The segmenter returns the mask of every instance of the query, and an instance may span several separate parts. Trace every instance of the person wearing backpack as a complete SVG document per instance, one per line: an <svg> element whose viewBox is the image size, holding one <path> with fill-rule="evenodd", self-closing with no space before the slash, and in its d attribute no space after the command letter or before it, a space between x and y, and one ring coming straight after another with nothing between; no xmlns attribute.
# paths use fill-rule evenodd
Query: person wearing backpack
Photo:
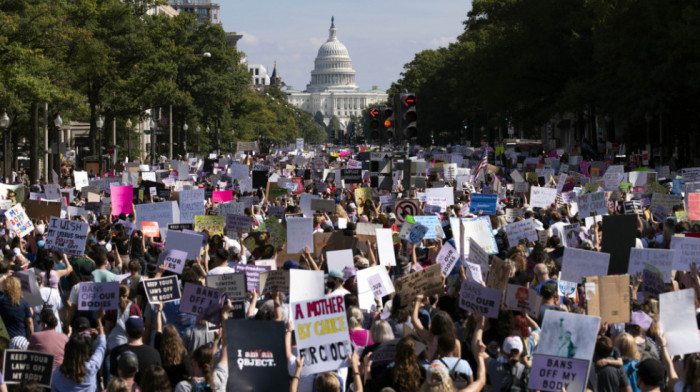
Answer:
<svg viewBox="0 0 700 392"><path fill-rule="evenodd" d="M448 369L450 377L456 390L460 390L470 385L473 381L473 372L468 362L458 357L454 357L455 343L455 339L453 335L447 334L443 334L438 337L437 344L437 359L432 362L432 364L441 363Z"/></svg>

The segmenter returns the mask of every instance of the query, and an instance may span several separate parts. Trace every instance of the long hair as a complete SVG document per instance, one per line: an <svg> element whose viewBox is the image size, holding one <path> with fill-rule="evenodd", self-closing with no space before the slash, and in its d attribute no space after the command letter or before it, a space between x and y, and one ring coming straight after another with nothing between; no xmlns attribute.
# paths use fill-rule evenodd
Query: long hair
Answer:
<svg viewBox="0 0 700 392"><path fill-rule="evenodd" d="M87 369L86 365L90 358L90 345L83 337L77 336L72 336L66 344L64 354L64 359L60 369L61 374L68 379L78 384L83 382L87 374Z"/></svg>
<svg viewBox="0 0 700 392"><path fill-rule="evenodd" d="M686 392L700 392L700 354L696 353L692 354L687 354L684 358L683 362L684 362L685 387L683 391Z"/></svg>
<svg viewBox="0 0 700 392"><path fill-rule="evenodd" d="M173 324L167 324L163 329L160 351L161 358L164 366L174 366L182 363L183 356L186 351L182 340L177 330Z"/></svg>
<svg viewBox="0 0 700 392"><path fill-rule="evenodd" d="M110 381L107 387L106 392L130 392L131 388L126 380L120 377L113 377Z"/></svg>
<svg viewBox="0 0 700 392"><path fill-rule="evenodd" d="M624 332L616 337L615 342L615 347L617 347L620 352L621 357L625 360L631 361L632 360L640 360L641 356L638 349L635 339L632 335L626 332Z"/></svg>
<svg viewBox="0 0 700 392"><path fill-rule="evenodd" d="M202 345L193 352L192 356L192 360L195 362L202 372L205 379L208 384L214 389L212 372L213 368L214 357L214 353L212 349L206 345Z"/></svg>
<svg viewBox="0 0 700 392"><path fill-rule="evenodd" d="M415 391L419 389L420 383L420 368L418 364L415 348L415 344L412 338L408 336L400 339L396 346L396 353L394 359L395 364L392 377L394 386L401 391Z"/></svg>
<svg viewBox="0 0 700 392"><path fill-rule="evenodd" d="M430 326L430 332L434 335L440 335L444 333L450 333L453 335L455 334L455 330L454 323L451 317L447 312L443 311L438 311L433 317Z"/></svg>
<svg viewBox="0 0 700 392"><path fill-rule="evenodd" d="M127 306L129 303L129 294L130 290L127 284L120 284L119 289L119 296L118 305L119 309L123 314L126 310Z"/></svg>
<svg viewBox="0 0 700 392"><path fill-rule="evenodd" d="M161 366L155 365L149 365L142 376L139 386L142 392L172 392L172 387L169 378L165 370Z"/></svg>
<svg viewBox="0 0 700 392"><path fill-rule="evenodd" d="M9 299L12 306L20 306L20 300L22 295L21 288L21 284L18 278L12 277L8 277L3 284L3 290L5 294Z"/></svg>

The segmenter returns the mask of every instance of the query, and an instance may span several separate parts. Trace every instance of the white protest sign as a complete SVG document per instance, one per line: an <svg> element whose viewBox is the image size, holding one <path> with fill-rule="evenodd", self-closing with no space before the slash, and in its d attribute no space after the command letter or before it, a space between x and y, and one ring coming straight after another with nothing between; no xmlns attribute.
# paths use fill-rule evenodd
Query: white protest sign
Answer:
<svg viewBox="0 0 700 392"><path fill-rule="evenodd" d="M466 242L471 238L488 254L494 254L498 253L498 248L493 233L490 219L488 216L484 216L473 219L462 219L462 227L464 244L467 249Z"/></svg>
<svg viewBox="0 0 700 392"><path fill-rule="evenodd" d="M352 353L352 347L349 335L344 297L339 295L327 298L317 299L293 304L290 310L290 315L293 315L297 348L299 357L305 357L305 362L300 375L304 376L327 371L334 371L345 365L347 356Z"/></svg>
<svg viewBox="0 0 700 392"><path fill-rule="evenodd" d="M142 181L146 181L157 182L156 175L156 173L154 172L147 171L141 173L142 179Z"/></svg>
<svg viewBox="0 0 700 392"><path fill-rule="evenodd" d="M51 217L46 237L45 248L49 250L60 251L68 255L81 256L84 254L88 231L90 224L74 220L65 220L55 217Z"/></svg>
<svg viewBox="0 0 700 392"><path fill-rule="evenodd" d="M673 269L681 271L690 271L690 263L697 263L700 258L700 238L683 237L673 236L671 239L670 249L675 250L673 261Z"/></svg>
<svg viewBox="0 0 700 392"><path fill-rule="evenodd" d="M460 292L459 304L460 308L470 311L477 311L486 317L497 319L501 301L502 290L485 287L478 283L463 280Z"/></svg>
<svg viewBox="0 0 700 392"><path fill-rule="evenodd" d="M468 257L470 262L474 264L479 265L481 269L482 281L486 282L487 275L489 270L489 256L478 243L471 238L469 238L468 247Z"/></svg>
<svg viewBox="0 0 700 392"><path fill-rule="evenodd" d="M700 352L700 338L696 321L695 302L695 294L694 289L691 288L682 290L659 294L659 326L664 333L667 341L668 350L670 357L674 356Z"/></svg>
<svg viewBox="0 0 700 392"><path fill-rule="evenodd" d="M79 283L78 304L78 310L82 311L99 310L116 310L118 307L119 291L119 282L94 283L86 282Z"/></svg>
<svg viewBox="0 0 700 392"><path fill-rule="evenodd" d="M537 187L532 187L530 190L530 205L533 207L546 208L556 202L557 190L553 188Z"/></svg>
<svg viewBox="0 0 700 392"><path fill-rule="evenodd" d="M205 200L205 193L204 189L193 189L191 190L184 190L179 193L180 223L194 223L195 216L205 214L204 204Z"/></svg>
<svg viewBox="0 0 700 392"><path fill-rule="evenodd" d="M195 260L197 256L199 256L201 252L202 242L202 235L198 234L188 233L174 230L170 230L168 236L165 246L165 252L172 250L178 250L186 252L186 259Z"/></svg>
<svg viewBox="0 0 700 392"><path fill-rule="evenodd" d="M458 262L460 258L460 256L456 249L449 242L445 242L442 248L437 256L437 261L441 266L441 270L444 275L448 276Z"/></svg>
<svg viewBox="0 0 700 392"><path fill-rule="evenodd" d="M376 229L376 235L377 249L380 265L385 266L395 266L396 264L393 242L392 233L391 229L380 228Z"/></svg>
<svg viewBox="0 0 700 392"><path fill-rule="evenodd" d="M505 303L508 308L515 311L526 311L533 319L537 319L542 300L542 297L533 289L522 286L512 284L508 284L505 299Z"/></svg>
<svg viewBox="0 0 700 392"><path fill-rule="evenodd" d="M566 281L581 283L584 277L593 276L602 276L607 275L609 262L611 254L600 252L591 251L570 247L564 249L561 274L559 278Z"/></svg>
<svg viewBox="0 0 700 392"><path fill-rule="evenodd" d="M137 227L141 227L141 223L144 221L151 222L158 222L160 233L162 238L166 236L167 228L168 224L179 223L180 215L177 202L173 201L164 202L145 204L138 204L134 206L135 211L135 215L137 219L135 223Z"/></svg>
<svg viewBox="0 0 700 392"><path fill-rule="evenodd" d="M218 275L206 275L206 286L213 288L226 294L229 299L236 300L244 299L247 293L246 274L241 272L242 273L233 273Z"/></svg>
<svg viewBox="0 0 700 392"><path fill-rule="evenodd" d="M381 298L389 294L389 290L384 284L383 278L382 278L381 274L377 274L369 277L368 281L373 294L374 294L375 298Z"/></svg>
<svg viewBox="0 0 700 392"><path fill-rule="evenodd" d="M532 218L509 224L504 227L508 240L509 245L512 247L517 246L521 239L525 239L529 242L536 242L538 238L537 232Z"/></svg>
<svg viewBox="0 0 700 392"><path fill-rule="evenodd" d="M597 215L608 215L607 201L605 198L605 192L596 192L578 196L577 201L579 212L579 216L583 218L591 216L593 212Z"/></svg>
<svg viewBox="0 0 700 392"><path fill-rule="evenodd" d="M88 174L86 171L74 171L74 176L75 186L76 190L81 191L82 187L87 186L89 185Z"/></svg>
<svg viewBox="0 0 700 392"><path fill-rule="evenodd" d="M353 253L352 249L342 249L344 250L331 251L327 251L326 254L327 262L328 266L328 270L337 270L342 272L344 268L349 267L354 267L353 258Z"/></svg>
<svg viewBox="0 0 700 392"><path fill-rule="evenodd" d="M55 184L46 184L44 187L45 191L45 195L47 200L58 200L62 197L60 197L60 192L59 185Z"/></svg>
<svg viewBox="0 0 700 392"><path fill-rule="evenodd" d="M166 270L173 272L177 274L181 274L186 262L187 258L187 252L179 250L174 249L170 249L160 253L157 264L158 265L166 264L165 265Z"/></svg>
<svg viewBox="0 0 700 392"><path fill-rule="evenodd" d="M294 254L303 253L303 248L308 247L312 250L314 249L313 234L313 218L292 218L287 220L287 253Z"/></svg>
<svg viewBox="0 0 700 392"><path fill-rule="evenodd" d="M21 204L18 204L5 212L5 222L6 226L12 229L19 237L23 237L30 233L34 230L34 227L31 220L30 220Z"/></svg>
<svg viewBox="0 0 700 392"><path fill-rule="evenodd" d="M369 278L376 275L382 276L383 285L387 290L389 295L395 291L393 283L385 267L381 266L373 266L371 267L362 269L357 271L356 279L358 292L359 307L363 310L371 310L376 306L375 301L375 297L369 282Z"/></svg>
<svg viewBox="0 0 700 392"><path fill-rule="evenodd" d="M289 296L289 303L295 303L320 298L324 296L324 272L320 271L296 269L289 269L289 281L290 285Z"/></svg>
<svg viewBox="0 0 700 392"><path fill-rule="evenodd" d="M672 268L675 250L674 250L639 248L631 248L629 259L628 273L633 276L637 274L642 274L645 268L660 273L666 283L670 283L672 276Z"/></svg>

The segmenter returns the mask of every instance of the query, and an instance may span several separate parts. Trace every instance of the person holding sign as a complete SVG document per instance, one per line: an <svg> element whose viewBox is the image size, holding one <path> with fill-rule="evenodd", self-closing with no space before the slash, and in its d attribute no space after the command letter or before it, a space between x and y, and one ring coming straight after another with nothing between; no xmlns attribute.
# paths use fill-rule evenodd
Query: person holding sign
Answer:
<svg viewBox="0 0 700 392"><path fill-rule="evenodd" d="M64 392L95 391L97 386L96 376L102 364L104 358L106 347L106 339L102 322L104 315L104 311L97 311L97 331L91 330L92 335L97 335L97 346L91 356L90 353L90 341L81 335L75 335L71 337L65 347L64 359L62 365L54 371L53 375L51 388L52 392Z"/></svg>

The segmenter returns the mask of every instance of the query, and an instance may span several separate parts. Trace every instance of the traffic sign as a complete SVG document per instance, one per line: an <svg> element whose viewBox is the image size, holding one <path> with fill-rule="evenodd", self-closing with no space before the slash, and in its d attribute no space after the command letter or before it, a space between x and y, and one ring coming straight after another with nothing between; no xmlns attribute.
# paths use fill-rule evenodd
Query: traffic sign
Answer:
<svg viewBox="0 0 700 392"><path fill-rule="evenodd" d="M404 199L395 201L394 206L394 213L396 216L397 223L402 224L406 221L406 217L410 215L418 215L419 211L419 207L420 203L417 199Z"/></svg>
<svg viewBox="0 0 700 392"><path fill-rule="evenodd" d="M380 113L380 111L376 108L372 108L369 113L371 117L376 118Z"/></svg>

